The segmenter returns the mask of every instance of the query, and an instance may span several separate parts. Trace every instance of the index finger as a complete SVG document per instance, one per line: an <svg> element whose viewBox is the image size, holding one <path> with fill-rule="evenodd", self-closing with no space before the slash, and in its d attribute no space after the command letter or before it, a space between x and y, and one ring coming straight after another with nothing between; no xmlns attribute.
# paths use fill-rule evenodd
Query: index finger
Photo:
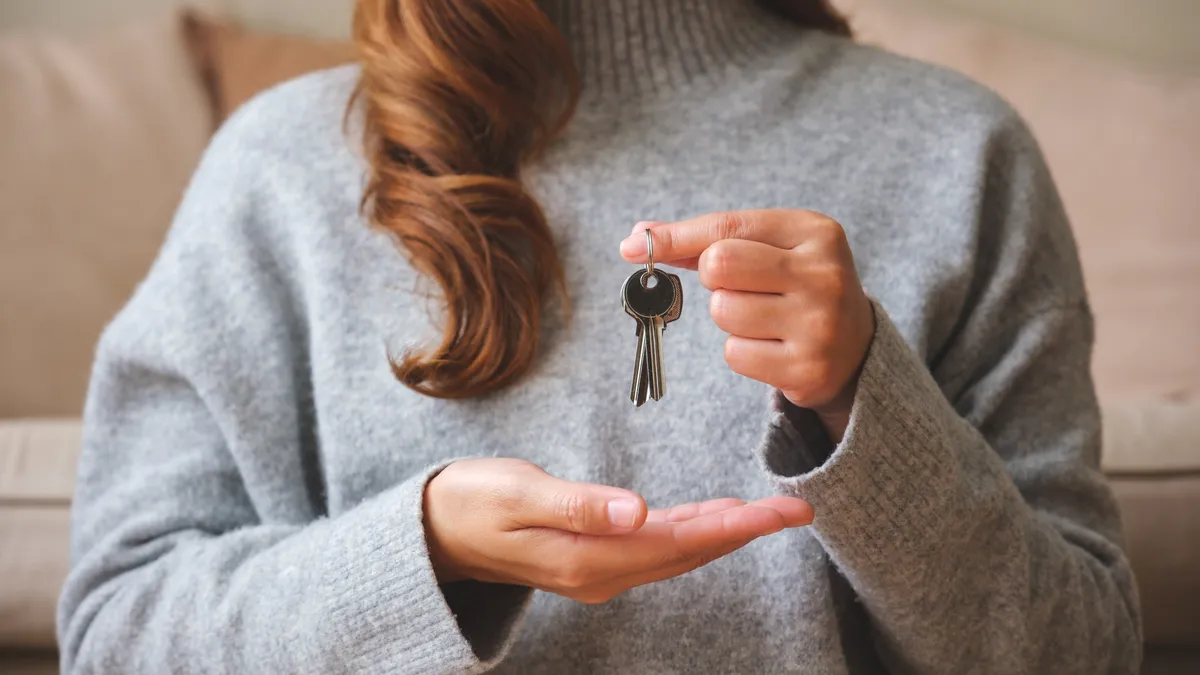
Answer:
<svg viewBox="0 0 1200 675"><path fill-rule="evenodd" d="M746 210L712 213L673 223L640 223L633 233L621 243L621 254L630 263L646 263L648 258L645 230L650 229L653 244L655 261L665 263L699 257L711 244L724 239L745 239L764 243L778 248L791 249L802 243L802 230L798 226L807 212L776 210Z"/></svg>

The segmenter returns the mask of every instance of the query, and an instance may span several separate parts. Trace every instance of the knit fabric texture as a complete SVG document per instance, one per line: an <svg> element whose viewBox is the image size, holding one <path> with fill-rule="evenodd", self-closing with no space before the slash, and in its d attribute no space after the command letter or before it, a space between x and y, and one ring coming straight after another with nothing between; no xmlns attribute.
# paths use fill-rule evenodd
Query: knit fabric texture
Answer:
<svg viewBox="0 0 1200 675"><path fill-rule="evenodd" d="M1116 507L1098 467L1100 419L1089 372L1093 328L1071 231L1038 147L1009 105L963 77L799 27L746 0L571 0L542 3L570 40L585 83L580 112L562 138L521 174L548 214L564 262L574 310L570 322L552 315L535 368L517 384L487 397L452 402L419 396L393 379L387 357L439 335L438 299L390 238L367 224L359 208L366 177L354 114L343 120L358 73L354 66L315 74L279 87L248 104L220 131L202 162L152 271L100 340L88 402L72 533L72 566L60 603L59 632L64 673L806 673L810 674L1133 673L1141 657L1138 606ZM636 338L617 291L634 267L622 261L617 247L638 220L673 220L715 211L770 207L820 210L844 225L878 319L844 440L832 445L811 412L794 407L766 385L733 374L722 360L725 336L708 317L708 293L686 272L684 312L663 337L668 396L639 410L627 400ZM641 587L597 607L514 586L436 583L422 531L423 487L456 457L528 458L561 478L629 487L655 507L720 497L799 496L814 505L814 525L773 535L681 578Z"/></svg>

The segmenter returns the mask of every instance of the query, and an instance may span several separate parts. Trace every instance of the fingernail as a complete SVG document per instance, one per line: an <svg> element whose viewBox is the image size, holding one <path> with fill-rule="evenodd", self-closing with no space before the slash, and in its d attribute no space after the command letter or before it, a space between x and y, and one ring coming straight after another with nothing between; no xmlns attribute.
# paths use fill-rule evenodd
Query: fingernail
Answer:
<svg viewBox="0 0 1200 675"><path fill-rule="evenodd" d="M630 528L634 526L639 507L635 500L618 500L610 501L607 506L609 519L611 524L617 527L624 528Z"/></svg>
<svg viewBox="0 0 1200 675"><path fill-rule="evenodd" d="M807 527L813 523L815 515L811 507L808 508L792 515L792 517L788 519L788 527L792 528Z"/></svg>
<svg viewBox="0 0 1200 675"><path fill-rule="evenodd" d="M646 254L646 243L644 235L631 235L623 240L620 247L620 251L623 256L630 257L636 257Z"/></svg>
<svg viewBox="0 0 1200 675"><path fill-rule="evenodd" d="M637 234L646 229L650 229L662 223L659 221L638 221L635 225L632 231L633 234Z"/></svg>

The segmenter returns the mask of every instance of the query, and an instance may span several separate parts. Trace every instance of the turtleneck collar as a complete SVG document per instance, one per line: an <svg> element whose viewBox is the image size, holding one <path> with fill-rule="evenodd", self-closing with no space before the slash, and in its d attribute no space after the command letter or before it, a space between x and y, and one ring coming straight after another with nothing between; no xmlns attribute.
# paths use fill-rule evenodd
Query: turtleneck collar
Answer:
<svg viewBox="0 0 1200 675"><path fill-rule="evenodd" d="M796 40L799 29L795 24L763 7L753 0L539 0L539 4L565 35L572 48L586 96L649 97L664 94L740 66L744 67L787 40Z"/></svg>

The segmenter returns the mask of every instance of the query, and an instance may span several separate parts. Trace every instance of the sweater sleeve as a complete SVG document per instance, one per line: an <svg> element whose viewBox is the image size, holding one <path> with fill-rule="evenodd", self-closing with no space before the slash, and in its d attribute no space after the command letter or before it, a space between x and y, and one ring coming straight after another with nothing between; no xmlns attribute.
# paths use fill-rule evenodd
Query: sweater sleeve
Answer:
<svg viewBox="0 0 1200 675"><path fill-rule="evenodd" d="M869 617L877 653L894 673L1133 673L1139 668L1141 643L1137 590L1122 543L1118 510L1099 468L1100 416L1089 371L1093 328L1069 228L1036 146L1019 125L1001 135L987 171L976 278L952 331L927 363L906 340L883 306L876 302L877 330L862 370L848 428L841 443L832 446L811 412L797 409L779 395L760 457L778 490L810 501L817 516L812 530L840 574L851 584Z"/></svg>
<svg viewBox="0 0 1200 675"><path fill-rule="evenodd" d="M288 276L285 243L271 242L259 207L273 196L262 181L272 179L244 137L260 112L252 108L215 140L188 192L158 260L131 302L107 329L99 345L85 413L84 438L72 518L72 564L59 604L58 628L63 673L437 673L485 671L503 657L531 591L511 586L439 587L429 560L423 528L423 487L442 467L432 466L340 514L325 517L318 440L310 414L303 306Z"/></svg>

